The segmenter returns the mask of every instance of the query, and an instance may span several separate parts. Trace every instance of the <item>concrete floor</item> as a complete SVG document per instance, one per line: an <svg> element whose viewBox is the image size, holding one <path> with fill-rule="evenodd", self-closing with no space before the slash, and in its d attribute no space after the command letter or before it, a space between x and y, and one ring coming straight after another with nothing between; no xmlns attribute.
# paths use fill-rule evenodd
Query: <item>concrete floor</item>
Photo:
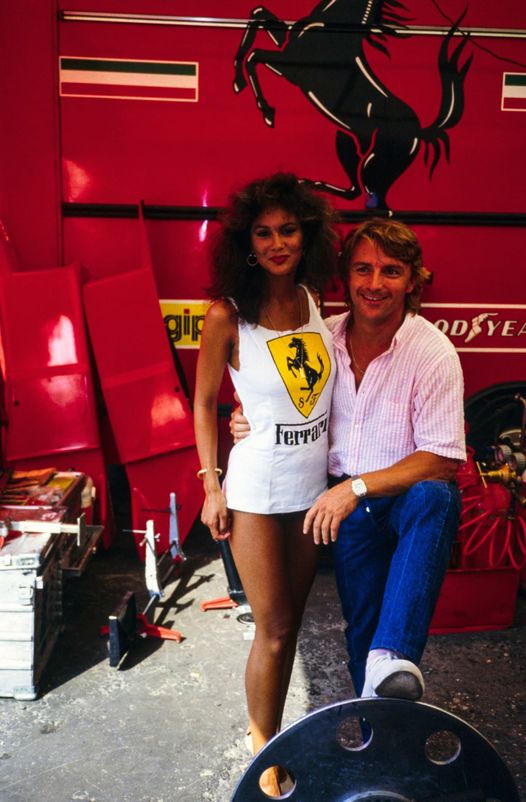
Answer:
<svg viewBox="0 0 526 802"><path fill-rule="evenodd" d="M95 556L83 578L69 581L65 591L65 626L43 677L40 697L33 702L0 699L0 801L10 802L228 802L249 759L243 743L246 718L243 685L244 664L250 645L250 625L237 621L237 611L200 611L200 602L226 595L224 567L210 538L197 526L184 544L187 555L180 578L169 585L157 615L158 623L180 630L185 639L180 643L150 639L140 641L118 669L109 667L106 641L98 632L126 590L136 591L140 610L147 603L141 569L129 537L122 535L111 551ZM526 799L526 700L525 696L526 598L519 598L514 627L504 631L431 637L422 663L427 686L425 701L454 713L475 727L493 743L512 772L522 798ZM342 627L330 564L320 567L308 607L285 714L286 725L317 707L353 696L346 668Z"/></svg>

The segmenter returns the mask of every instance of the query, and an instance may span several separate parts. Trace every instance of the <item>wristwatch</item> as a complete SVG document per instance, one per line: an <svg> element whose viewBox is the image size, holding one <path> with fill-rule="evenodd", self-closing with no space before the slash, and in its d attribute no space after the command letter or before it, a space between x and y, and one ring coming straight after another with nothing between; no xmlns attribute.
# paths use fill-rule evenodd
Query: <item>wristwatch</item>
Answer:
<svg viewBox="0 0 526 802"><path fill-rule="evenodd" d="M362 498L366 497L368 492L367 487L363 479L358 477L352 479L351 483L351 487L353 492L358 498Z"/></svg>

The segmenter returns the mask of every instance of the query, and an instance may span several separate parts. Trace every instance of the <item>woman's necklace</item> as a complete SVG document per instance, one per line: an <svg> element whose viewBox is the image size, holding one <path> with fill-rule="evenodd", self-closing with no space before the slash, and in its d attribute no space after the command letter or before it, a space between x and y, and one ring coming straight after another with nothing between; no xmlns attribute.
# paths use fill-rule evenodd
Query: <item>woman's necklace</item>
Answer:
<svg viewBox="0 0 526 802"><path fill-rule="evenodd" d="M302 319L302 308L299 290L296 288L297 313L298 319L298 325L294 328L300 328ZM275 330L281 337L284 333L277 329L272 320L269 311L266 307L264 314L270 324L271 329Z"/></svg>
<svg viewBox="0 0 526 802"><path fill-rule="evenodd" d="M352 346L352 337L349 331L348 337L349 343L349 347L352 363L356 369L361 375L365 375L366 367L365 369L360 366L355 358Z"/></svg>

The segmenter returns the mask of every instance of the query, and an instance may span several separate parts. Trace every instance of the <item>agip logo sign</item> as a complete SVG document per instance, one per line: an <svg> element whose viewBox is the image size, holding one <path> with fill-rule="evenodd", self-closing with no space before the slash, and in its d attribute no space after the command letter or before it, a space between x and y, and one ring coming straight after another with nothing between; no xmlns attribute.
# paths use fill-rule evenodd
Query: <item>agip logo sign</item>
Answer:
<svg viewBox="0 0 526 802"><path fill-rule="evenodd" d="M526 304L484 304L422 303L422 315L449 337L458 352L485 353L489 352L506 353L526 353Z"/></svg>
<svg viewBox="0 0 526 802"><path fill-rule="evenodd" d="M205 315L211 301L197 300L178 300L160 299L160 305L164 322L173 345L183 349L198 349L200 345L200 338Z"/></svg>

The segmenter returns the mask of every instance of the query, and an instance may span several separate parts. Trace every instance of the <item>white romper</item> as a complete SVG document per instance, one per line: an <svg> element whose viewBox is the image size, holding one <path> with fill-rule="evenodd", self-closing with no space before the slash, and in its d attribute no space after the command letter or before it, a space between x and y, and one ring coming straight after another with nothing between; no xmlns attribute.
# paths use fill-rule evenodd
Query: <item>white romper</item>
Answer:
<svg viewBox="0 0 526 802"><path fill-rule="evenodd" d="M281 332L239 321L239 372L229 366L229 373L251 427L249 436L234 446L229 457L227 474L223 487L229 509L262 514L288 513L308 509L327 486L328 425L333 384L336 370L331 337L309 293L303 288L308 299L309 321L296 330Z"/></svg>

